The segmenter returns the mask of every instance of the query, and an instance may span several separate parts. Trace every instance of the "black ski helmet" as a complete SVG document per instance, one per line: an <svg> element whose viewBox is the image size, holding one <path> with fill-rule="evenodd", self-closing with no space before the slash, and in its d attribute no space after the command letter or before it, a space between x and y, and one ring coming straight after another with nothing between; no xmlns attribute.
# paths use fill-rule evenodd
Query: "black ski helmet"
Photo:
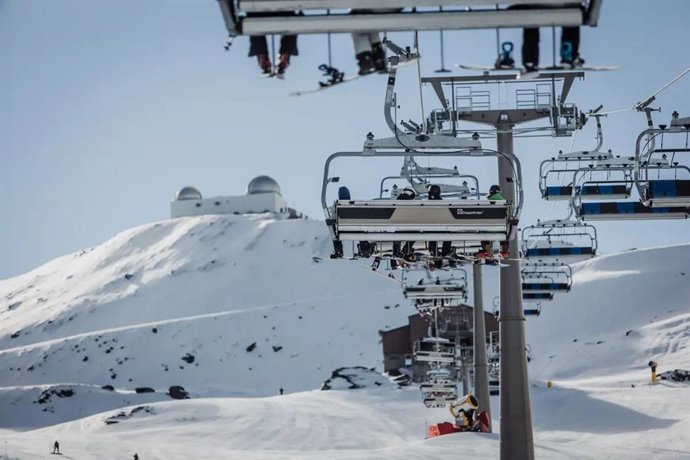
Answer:
<svg viewBox="0 0 690 460"><path fill-rule="evenodd" d="M439 185L434 184L429 187L428 194L429 198L440 198L441 194L441 189Z"/></svg>
<svg viewBox="0 0 690 460"><path fill-rule="evenodd" d="M499 185L492 185L489 190L489 194L494 195L492 194L500 193L501 191L501 189Z"/></svg>

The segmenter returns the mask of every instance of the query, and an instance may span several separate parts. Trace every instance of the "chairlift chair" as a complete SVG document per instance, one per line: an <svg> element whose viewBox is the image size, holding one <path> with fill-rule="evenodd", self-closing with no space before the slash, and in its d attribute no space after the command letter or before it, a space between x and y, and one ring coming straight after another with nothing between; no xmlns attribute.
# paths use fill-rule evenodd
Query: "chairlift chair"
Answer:
<svg viewBox="0 0 690 460"><path fill-rule="evenodd" d="M397 31L447 30L497 28L571 26L591 25L596 27L602 0L588 0L566 3L555 0L350 0L218 0L229 35L310 34ZM526 6L530 9L510 9L511 6Z"/></svg>
<svg viewBox="0 0 690 460"><path fill-rule="evenodd" d="M532 264L524 265L521 272L522 278L522 291L534 293L541 292L569 292L572 284L572 268L568 265L556 263L549 264L540 263L542 264Z"/></svg>
<svg viewBox="0 0 690 460"><path fill-rule="evenodd" d="M522 202L521 172L518 159L514 155L482 150L478 141L437 136L428 145L423 138L412 153L402 144L398 136L386 139L374 140L373 136L367 139L363 152L341 152L330 155L325 164L321 199L326 219L334 241L366 241L374 243L385 243L411 241L423 243L443 241L503 241L508 240L518 221ZM491 157L502 156L510 160L514 170L518 187L516 203L499 200L490 201L483 198L456 200L389 200L339 199L328 206L326 199L328 186L338 180L330 175L330 167L333 159L345 157L373 158L410 156L417 157Z"/></svg>
<svg viewBox="0 0 690 460"><path fill-rule="evenodd" d="M541 312L541 305L536 306L538 307L532 308L526 308L523 310L524 316L539 316Z"/></svg>
<svg viewBox="0 0 690 460"><path fill-rule="evenodd" d="M563 219L540 222L522 229L521 237L523 257L530 263L539 261L544 262L573 262L587 259L596 256L597 248L597 234L595 226L568 219Z"/></svg>
<svg viewBox="0 0 690 460"><path fill-rule="evenodd" d="M659 207L677 207L686 208L690 207L690 162L688 161L690 129L684 126L663 127L647 129L638 136L636 144L636 160L634 178L642 203L646 206L654 208ZM654 139L654 145L645 151L645 146L653 143L650 139ZM645 137L648 141L643 144ZM673 144L673 140L680 141Z"/></svg>
<svg viewBox="0 0 690 460"><path fill-rule="evenodd" d="M523 292L522 296L523 302L533 302L552 301L554 296L553 292Z"/></svg>
<svg viewBox="0 0 690 460"><path fill-rule="evenodd" d="M413 351L414 359L420 362L453 363L455 362L455 344L447 339L436 337L426 337L419 340L414 343Z"/></svg>

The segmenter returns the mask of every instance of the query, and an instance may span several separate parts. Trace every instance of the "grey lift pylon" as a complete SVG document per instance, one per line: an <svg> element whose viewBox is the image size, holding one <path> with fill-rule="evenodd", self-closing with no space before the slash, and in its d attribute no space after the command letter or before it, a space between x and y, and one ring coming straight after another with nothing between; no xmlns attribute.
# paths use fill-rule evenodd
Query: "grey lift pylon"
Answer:
<svg viewBox="0 0 690 460"><path fill-rule="evenodd" d="M514 128L519 124L549 117L550 127L544 127L557 136L570 135L573 130L581 128L585 120L574 105L566 105L566 100L575 79L584 77L583 72L542 72L533 79L519 81L519 75L440 76L423 78L422 82L430 84L438 97L444 110L434 113L429 123L443 133L445 124L450 124L450 133L458 133L457 122L462 121L489 124L496 130L497 150L508 156L513 156ZM500 272L500 315L499 319L500 335L500 459L505 460L534 460L534 447L528 377L526 344L525 337L518 235L514 232L508 236L509 256ZM484 98L479 106L475 106L472 87L487 84L513 85L517 84L536 85L536 90L515 90L515 107L492 108L490 98ZM498 160L499 182L503 195L508 202L512 202L522 191L516 189L515 173L511 164L499 156ZM469 91L469 96L458 96L460 84ZM450 104L443 91L450 87L451 95ZM561 87L560 94L555 93L557 84Z"/></svg>
<svg viewBox="0 0 690 460"><path fill-rule="evenodd" d="M473 310L474 318L473 345L475 390L475 395L479 403L478 412L486 411L489 421L489 432L492 432L491 423L490 394L488 376L488 371L486 345L486 332L483 303L482 274L482 265L479 263L473 263L473 286L474 306Z"/></svg>

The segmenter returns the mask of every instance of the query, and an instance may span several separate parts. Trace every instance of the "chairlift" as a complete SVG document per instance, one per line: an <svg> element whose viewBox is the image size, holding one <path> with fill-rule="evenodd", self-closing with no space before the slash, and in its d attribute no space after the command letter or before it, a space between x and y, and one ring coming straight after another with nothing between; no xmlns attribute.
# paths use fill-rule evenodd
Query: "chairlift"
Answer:
<svg viewBox="0 0 690 460"><path fill-rule="evenodd" d="M572 284L572 268L568 265L557 263L542 263L525 265L521 271L522 279L522 291L534 293L543 292L569 292Z"/></svg>
<svg viewBox="0 0 690 460"><path fill-rule="evenodd" d="M536 308L526 308L523 310L524 316L540 316L541 310L541 306L539 303Z"/></svg>
<svg viewBox="0 0 690 460"><path fill-rule="evenodd" d="M428 136L416 140L414 146L402 145L400 136L384 139L374 140L373 136L369 136L362 152L340 152L333 154L327 159L324 171L321 200L328 226L335 244L344 241L366 241L372 243L384 243L414 241L423 243L443 241L508 241L519 219L523 196L520 165L516 155L482 150L478 140L452 138L448 136ZM509 159L515 173L518 191L516 202L512 203L504 200L488 200L483 197L458 200L402 200L338 199L328 206L326 199L329 185L338 180L330 175L330 166L334 159L348 157L355 158L410 157L501 157Z"/></svg>
<svg viewBox="0 0 690 460"><path fill-rule="evenodd" d="M363 33L386 31L414 31L566 26L573 27L585 25L596 26L601 6L601 0L585 0L567 4L553 0L420 0L218 0L228 33L232 37L241 35L294 34ZM518 5L529 8L525 9L509 8Z"/></svg>
<svg viewBox="0 0 690 460"><path fill-rule="evenodd" d="M455 344L447 339L436 337L426 337L414 342L413 353L415 361L424 362L451 363L455 363Z"/></svg>
<svg viewBox="0 0 690 460"><path fill-rule="evenodd" d="M632 176L635 162L633 157L611 156L610 151L605 155L599 155L595 158L570 157L549 159L542 162L540 168L540 181L539 185L542 198L552 201L559 200L571 200L576 195L580 201L625 199L629 197L634 184ZM562 184L563 178L567 179L566 183Z"/></svg>
<svg viewBox="0 0 690 460"><path fill-rule="evenodd" d="M603 133L601 119L605 114L599 113L603 106L599 106L598 108L590 112L588 116L596 118L597 132L596 136L597 144L593 149L568 152L559 151L558 156L543 161L540 166L540 180L539 185L542 198L549 200L570 200L573 194L573 184L571 180L573 173L585 167L600 169L605 169L615 163L622 162L614 156L611 150L602 151L603 141ZM583 190L578 190L587 200L602 195L611 199L618 198L622 194L624 198L630 195L629 187L625 188L624 184L610 184L592 184ZM564 179L570 182L563 183Z"/></svg>
<svg viewBox="0 0 690 460"><path fill-rule="evenodd" d="M659 127L645 130L638 136L636 144L636 160L634 174L635 183L643 205L653 208L660 207L682 207L686 208L690 206L690 163L687 155L690 151L689 141L690 131L688 127L681 125L672 126L660 125ZM645 151L643 141L647 137L646 145L650 144L653 138L654 146Z"/></svg>
<svg viewBox="0 0 690 460"><path fill-rule="evenodd" d="M521 233L522 249L523 257L530 262L573 262L587 259L596 256L597 246L597 232L594 226L573 220L569 218L547 221L540 221L536 224L523 228Z"/></svg>
<svg viewBox="0 0 690 460"><path fill-rule="evenodd" d="M440 300L445 299L450 301L455 300L461 300L463 301L467 299L467 272L463 269L456 269L450 276L443 279L439 276L431 276L427 270L424 278L419 279L417 283L404 285L403 291L405 298L422 301L427 300ZM409 275L409 273L405 275L405 280Z"/></svg>
<svg viewBox="0 0 690 460"><path fill-rule="evenodd" d="M553 300L554 294L551 292L523 292L522 296L523 302L532 302L551 301Z"/></svg>

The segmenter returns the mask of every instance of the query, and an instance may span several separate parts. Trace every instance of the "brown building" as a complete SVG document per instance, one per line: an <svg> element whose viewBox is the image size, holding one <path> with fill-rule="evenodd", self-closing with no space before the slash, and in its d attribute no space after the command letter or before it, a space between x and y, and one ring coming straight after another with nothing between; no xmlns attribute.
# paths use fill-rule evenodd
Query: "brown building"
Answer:
<svg viewBox="0 0 690 460"><path fill-rule="evenodd" d="M430 335L434 335L430 327L431 322L419 314L409 315L407 325L386 331L381 331L384 360L384 371L392 375L397 375L400 368L408 368L412 370L413 375L421 375L425 372L421 367L427 368L426 363L413 363L413 344L419 340ZM449 339L462 349L470 351L473 345L473 307L468 305L462 305L458 307L446 309L438 313L438 336ZM484 312L486 331L485 343L489 344L489 337L492 332L498 332L498 321L492 313Z"/></svg>

